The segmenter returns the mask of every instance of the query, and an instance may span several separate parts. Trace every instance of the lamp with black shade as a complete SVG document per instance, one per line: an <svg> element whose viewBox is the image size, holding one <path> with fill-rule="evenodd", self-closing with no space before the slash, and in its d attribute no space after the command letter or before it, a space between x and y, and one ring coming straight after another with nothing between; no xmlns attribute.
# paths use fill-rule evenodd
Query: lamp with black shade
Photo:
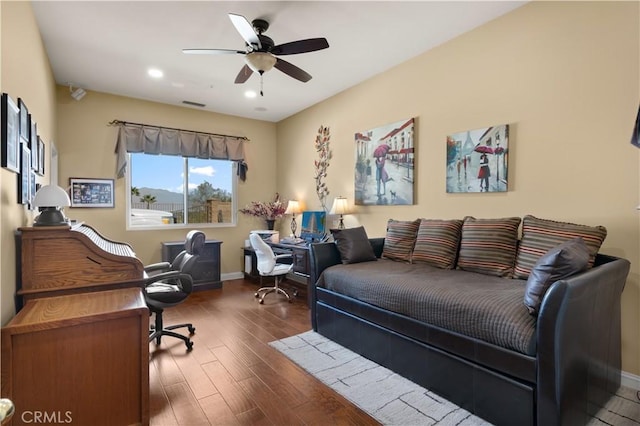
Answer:
<svg viewBox="0 0 640 426"><path fill-rule="evenodd" d="M41 213L36 218L34 222L34 226L53 226L68 225L69 223L62 210L66 206L70 206L70 199L66 191L56 185L44 185L36 193L32 203L34 207L38 208Z"/></svg>
<svg viewBox="0 0 640 426"><path fill-rule="evenodd" d="M347 199L343 197L335 197L332 208L330 214L340 215L339 224L338 228L343 229L345 228L343 220L343 215L350 213Z"/></svg>
<svg viewBox="0 0 640 426"><path fill-rule="evenodd" d="M295 217L295 215L301 213L301 211L299 203L297 200L290 200L288 203L287 208L284 214L292 214L291 227L292 236L295 238L296 236L297 225Z"/></svg>

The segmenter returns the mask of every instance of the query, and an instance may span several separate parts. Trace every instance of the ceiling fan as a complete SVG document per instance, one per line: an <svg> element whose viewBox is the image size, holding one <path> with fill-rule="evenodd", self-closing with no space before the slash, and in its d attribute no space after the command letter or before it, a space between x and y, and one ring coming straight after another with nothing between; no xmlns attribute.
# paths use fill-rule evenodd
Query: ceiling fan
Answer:
<svg viewBox="0 0 640 426"><path fill-rule="evenodd" d="M298 67L276 56L297 54L311 52L328 48L329 44L325 38L314 38L295 41L278 45L269 37L263 34L269 27L269 23L263 19L254 19L251 23L243 16L236 14L228 13L233 25L245 41L247 50L219 49L183 49L183 53L190 54L243 54L245 59L245 64L236 77L235 84L244 84L254 72L260 73L262 87L262 75L274 67L284 73L302 82L307 82L313 77ZM261 88L260 95L264 95Z"/></svg>

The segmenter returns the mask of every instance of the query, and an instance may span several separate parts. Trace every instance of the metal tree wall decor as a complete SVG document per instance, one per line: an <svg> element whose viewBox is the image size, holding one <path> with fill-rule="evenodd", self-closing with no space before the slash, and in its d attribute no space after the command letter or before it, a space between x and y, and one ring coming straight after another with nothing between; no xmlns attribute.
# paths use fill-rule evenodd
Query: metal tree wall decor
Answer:
<svg viewBox="0 0 640 426"><path fill-rule="evenodd" d="M325 127L321 125L318 131L315 143L315 147L316 151L319 155L319 159L314 161L315 171L316 191L321 204L324 211L327 211L326 204L326 199L330 192L324 180L327 175L327 169L329 166L332 153L329 146L330 138L330 132L329 127Z"/></svg>

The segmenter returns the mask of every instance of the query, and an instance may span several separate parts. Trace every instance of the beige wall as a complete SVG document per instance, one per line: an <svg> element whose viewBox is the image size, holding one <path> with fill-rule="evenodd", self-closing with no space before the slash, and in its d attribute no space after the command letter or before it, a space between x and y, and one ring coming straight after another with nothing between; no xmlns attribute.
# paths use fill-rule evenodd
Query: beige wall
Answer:
<svg viewBox="0 0 640 426"><path fill-rule="evenodd" d="M13 2L1 1L0 5L1 15L1 91L9 94L16 102L19 97L23 99L38 126L38 132L44 141L47 154L49 150L49 144L56 134L55 89L53 76L29 2ZM15 255L14 232L18 227L28 224L33 220L33 214L17 202L17 175L4 169L0 169L0 242L1 246L0 259L0 321L3 325L14 315L15 271ZM48 173L43 177L38 177L37 182L43 184L48 183Z"/></svg>
<svg viewBox="0 0 640 426"><path fill-rule="evenodd" d="M354 133L416 116L416 204L412 206L356 206L355 214L346 218L347 227L363 223L371 236L384 236L386 219L442 218L522 216L529 213L539 217L608 227L608 233L602 252L630 259L632 268L623 296L623 370L640 375L640 223L636 207L639 203L639 150L629 144L639 100L640 4L636 2L613 3L599 2L570 3L534 2L519 9L277 124L279 165L277 187L284 195L292 194L304 201L308 208L319 208L313 180L314 139L320 124L331 127L333 156L328 172L329 206L336 195L354 198ZM447 194L445 187L445 143L447 134L505 123L510 124L509 193Z"/></svg>
<svg viewBox="0 0 640 426"><path fill-rule="evenodd" d="M59 130L56 144L59 155L59 185L66 188L70 177L101 178L115 178L116 160L114 152L118 128L106 125L113 119L206 132L245 136L251 140L245 144L246 159L249 169L246 182L238 182L238 209L253 200L269 200L275 192L276 136L274 123L236 117L89 91L81 101L75 101L69 95L67 87L59 86L57 111L59 120ZM126 241L132 245L137 255L145 264L160 261L162 241L179 241L184 239L187 229L144 231L125 231L126 212L126 180L122 178L115 181L115 209L93 209L71 208L66 209L67 216L91 225L108 238L118 241ZM222 274L243 271L243 259L241 249L251 229L261 228L265 225L247 216L238 214L238 227L199 228L211 239L222 240L221 267Z"/></svg>
<svg viewBox="0 0 640 426"><path fill-rule="evenodd" d="M115 166L115 129L105 125L114 118L204 131L244 135L252 139L247 145L248 181L239 185L239 208L252 200L270 198L277 188L285 198L298 198L311 210L319 207L313 179L314 138L321 123L331 127L334 157L328 170L329 204L337 194L353 198L354 133L409 117L417 117L416 178L416 205L403 207L360 207L346 219L347 227L363 223L372 236L382 236L387 218L409 219L419 217L492 217L527 214L608 227L609 233L602 251L631 259L632 269L623 297L623 369L640 375L640 220L636 209L640 195L640 152L628 143L639 100L640 5L636 2L614 3L532 3L275 125L268 123L91 92L79 103L70 99L67 88L55 86L29 2L0 2L1 63L0 78L3 92L25 99L47 146L54 139L60 155L60 185L66 185L69 177L113 177ZM450 133L500 123L511 124L510 192L501 194L445 194L445 136ZM14 229L30 222L34 216L16 203L16 174L0 169L0 267L0 305L2 325L12 316L15 273ZM183 239L184 231L127 232L124 227L125 183L119 180L116 185L116 209L68 209L69 216L89 222L110 238L131 242L145 264L160 258L160 241ZM223 239L222 273L242 270L241 247L248 231L262 225L240 214L238 228L205 229L208 238ZM281 222L281 232L288 233L288 220ZM38 181L48 183L48 175Z"/></svg>

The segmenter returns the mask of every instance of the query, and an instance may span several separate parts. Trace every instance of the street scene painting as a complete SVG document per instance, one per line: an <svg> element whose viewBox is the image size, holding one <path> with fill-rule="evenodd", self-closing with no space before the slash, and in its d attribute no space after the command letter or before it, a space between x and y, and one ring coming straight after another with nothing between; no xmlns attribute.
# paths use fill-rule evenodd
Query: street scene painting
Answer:
<svg viewBox="0 0 640 426"><path fill-rule="evenodd" d="M400 121L355 134L356 161L355 166L355 205L414 205L414 147L415 141L414 134L415 118Z"/></svg>
<svg viewBox="0 0 640 426"><path fill-rule="evenodd" d="M509 124L503 124L490 127L465 131L447 136L447 148L446 187L447 193L504 192L508 191Z"/></svg>

